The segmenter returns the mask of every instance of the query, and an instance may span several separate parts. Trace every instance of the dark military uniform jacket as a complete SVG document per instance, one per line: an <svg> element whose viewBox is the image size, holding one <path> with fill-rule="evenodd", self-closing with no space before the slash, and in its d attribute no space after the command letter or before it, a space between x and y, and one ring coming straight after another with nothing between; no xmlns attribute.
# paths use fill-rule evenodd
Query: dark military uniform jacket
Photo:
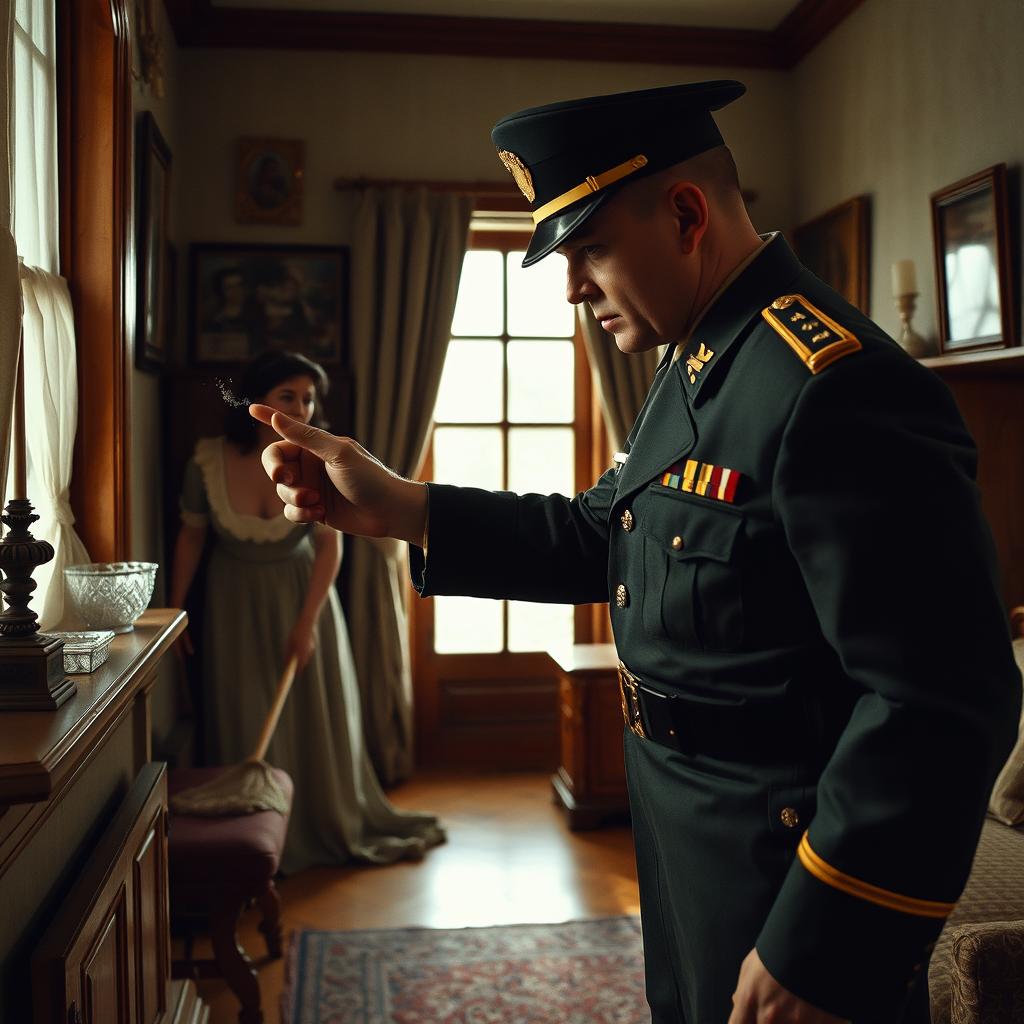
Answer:
<svg viewBox="0 0 1024 1024"><path fill-rule="evenodd" d="M714 916L741 919L768 970L783 986L831 1013L860 1020L886 1020L914 978L966 881L994 777L1016 739L1021 687L997 587L994 551L974 480L976 453L948 390L871 322L803 267L778 236L724 289L680 351L668 349L626 447L625 458L575 499L429 485L429 559L412 549L412 574L419 592L575 603L609 601L618 655L648 695L626 706L648 738L625 734L629 743L677 745L679 819L662 839L712 895L676 915L689 975L702 984L701 933ZM691 999L698 1024L729 1015L721 995L710 1012ZM742 886L715 874L728 859ZM740 959L723 967L734 984Z"/></svg>

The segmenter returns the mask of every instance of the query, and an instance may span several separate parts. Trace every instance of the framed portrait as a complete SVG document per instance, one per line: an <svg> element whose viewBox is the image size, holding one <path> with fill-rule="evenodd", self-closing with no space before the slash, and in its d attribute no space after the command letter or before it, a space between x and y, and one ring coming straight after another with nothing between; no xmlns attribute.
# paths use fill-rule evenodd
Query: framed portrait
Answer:
<svg viewBox="0 0 1024 1024"><path fill-rule="evenodd" d="M137 259L137 285L135 353L136 365L141 369L153 372L161 370L166 365L172 319L169 285L169 252L168 231L171 154L150 111L139 116L136 133Z"/></svg>
<svg viewBox="0 0 1024 1024"><path fill-rule="evenodd" d="M304 160L305 147L301 140L243 138L238 141L235 186L236 222L241 223L299 225L302 219Z"/></svg>
<svg viewBox="0 0 1024 1024"><path fill-rule="evenodd" d="M1011 347L1017 344L1010 257L1006 164L998 164L931 194L931 205L939 319L940 348L945 352Z"/></svg>
<svg viewBox="0 0 1024 1024"><path fill-rule="evenodd" d="M870 198L865 194L846 201L793 230L794 249L801 262L854 306L869 316L870 298Z"/></svg>
<svg viewBox="0 0 1024 1024"><path fill-rule="evenodd" d="M346 350L348 311L348 247L255 245L203 243L190 246L190 330L192 361L199 365L241 363L268 349L296 351L323 364L342 363Z"/></svg>

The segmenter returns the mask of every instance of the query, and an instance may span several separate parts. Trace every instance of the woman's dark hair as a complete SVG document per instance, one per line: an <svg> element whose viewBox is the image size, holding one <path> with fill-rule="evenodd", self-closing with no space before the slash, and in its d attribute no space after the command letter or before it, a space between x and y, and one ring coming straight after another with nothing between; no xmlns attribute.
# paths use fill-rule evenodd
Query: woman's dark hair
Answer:
<svg viewBox="0 0 1024 1024"><path fill-rule="evenodd" d="M323 429L327 425L321 414L321 400L329 390L329 380L323 368L317 363L298 353L285 351L263 352L247 364L234 390L240 399L250 402L258 402L281 382L299 376L312 378L316 390L317 402L311 423ZM247 405L230 405L226 414L225 435L244 452L252 451L259 437L259 425L249 414Z"/></svg>

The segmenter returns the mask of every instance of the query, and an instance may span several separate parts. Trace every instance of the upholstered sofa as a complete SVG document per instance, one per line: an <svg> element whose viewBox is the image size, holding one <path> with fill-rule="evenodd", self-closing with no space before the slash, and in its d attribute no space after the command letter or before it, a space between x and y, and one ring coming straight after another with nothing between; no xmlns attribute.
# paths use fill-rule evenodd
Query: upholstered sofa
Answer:
<svg viewBox="0 0 1024 1024"><path fill-rule="evenodd" d="M968 883L933 952L929 975L932 1024L1024 1024L1024 731L997 782ZM1017 632L1024 632L1024 609L1018 608L1010 615ZM1014 642L1018 663L1024 669L1024 638Z"/></svg>

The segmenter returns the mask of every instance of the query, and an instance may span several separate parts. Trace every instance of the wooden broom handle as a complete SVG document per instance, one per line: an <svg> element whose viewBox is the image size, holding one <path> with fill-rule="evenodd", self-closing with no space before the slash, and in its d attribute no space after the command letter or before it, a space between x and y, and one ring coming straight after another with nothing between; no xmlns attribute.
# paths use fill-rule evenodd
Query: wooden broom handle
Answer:
<svg viewBox="0 0 1024 1024"><path fill-rule="evenodd" d="M250 757L249 761L258 761L264 758L282 710L292 685L297 669L297 655L293 654L286 664L279 678L276 695L273 704L268 713L257 745Z"/></svg>

